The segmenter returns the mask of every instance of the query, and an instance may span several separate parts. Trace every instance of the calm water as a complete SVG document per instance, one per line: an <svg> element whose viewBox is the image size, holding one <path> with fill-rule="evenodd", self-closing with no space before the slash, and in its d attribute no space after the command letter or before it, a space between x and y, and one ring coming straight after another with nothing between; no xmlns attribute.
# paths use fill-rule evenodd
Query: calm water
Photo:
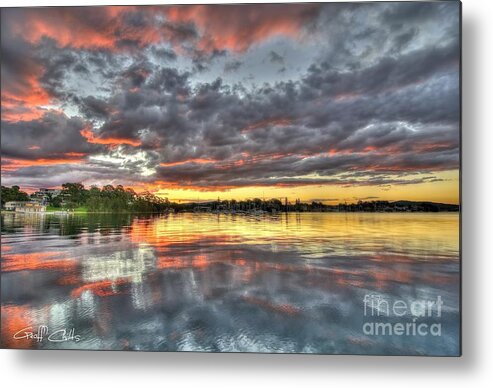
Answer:
<svg viewBox="0 0 493 388"><path fill-rule="evenodd" d="M278 216L249 217L242 215L182 214L149 217L122 215L57 216L2 215L1 339L5 347L176 351L277 352L457 355L459 347L459 214L434 214L292 213ZM364 295L377 295L389 301L443 300L440 317L419 317L415 322L441 323L441 335L367 335L362 328L368 321L397 322L412 322L414 315L373 317L364 315ZM56 342L31 338L14 339L14 333L29 327L34 331L41 325L46 325L50 332L74 329L81 341Z"/></svg>

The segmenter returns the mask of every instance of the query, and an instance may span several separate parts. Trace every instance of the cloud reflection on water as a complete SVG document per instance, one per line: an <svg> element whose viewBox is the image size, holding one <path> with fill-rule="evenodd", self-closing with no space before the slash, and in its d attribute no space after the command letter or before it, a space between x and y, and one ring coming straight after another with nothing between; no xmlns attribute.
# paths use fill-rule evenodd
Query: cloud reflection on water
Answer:
<svg viewBox="0 0 493 388"><path fill-rule="evenodd" d="M78 217L2 215L2 281L2 340L7 347L159 350L181 350L401 354L454 354L458 352L459 299L458 214L326 214L306 213L254 218L225 215L186 214L152 217L93 215ZM363 335L361 328L363 321L362 299L365 293L375 293L407 300L440 296L445 300L444 317L444 333L441 338L368 337ZM82 342L38 343L29 340L12 341L12 335L25 326L75 327L83 338Z"/></svg>

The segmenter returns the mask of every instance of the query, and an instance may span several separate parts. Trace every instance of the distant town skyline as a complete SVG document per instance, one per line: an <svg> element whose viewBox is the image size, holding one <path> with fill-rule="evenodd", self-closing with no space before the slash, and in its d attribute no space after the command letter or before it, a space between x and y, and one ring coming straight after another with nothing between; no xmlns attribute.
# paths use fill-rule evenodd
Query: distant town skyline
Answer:
<svg viewBox="0 0 493 388"><path fill-rule="evenodd" d="M121 185L183 202L223 199L280 198L330 204L377 200L403 200L459 203L460 92L459 7L458 2L402 3L367 3L158 6L126 6L46 8L4 8L1 12L2 54L1 73L1 177L3 186L17 185L31 193L41 187L56 188L67 182L80 182L87 186Z"/></svg>

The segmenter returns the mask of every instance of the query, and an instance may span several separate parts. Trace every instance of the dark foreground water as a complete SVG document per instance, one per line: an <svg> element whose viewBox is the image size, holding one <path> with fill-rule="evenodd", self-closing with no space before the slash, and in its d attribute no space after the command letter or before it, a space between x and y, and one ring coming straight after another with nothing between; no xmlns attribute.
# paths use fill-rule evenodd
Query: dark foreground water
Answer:
<svg viewBox="0 0 493 388"><path fill-rule="evenodd" d="M250 217L242 215L183 214L160 216L102 215L72 216L6 214L1 216L2 252L1 299L1 337L3 348L51 348L174 351L252 352L457 355L459 351L459 214L434 214L292 213L275 216ZM378 336L373 332L379 323L388 324Z"/></svg>

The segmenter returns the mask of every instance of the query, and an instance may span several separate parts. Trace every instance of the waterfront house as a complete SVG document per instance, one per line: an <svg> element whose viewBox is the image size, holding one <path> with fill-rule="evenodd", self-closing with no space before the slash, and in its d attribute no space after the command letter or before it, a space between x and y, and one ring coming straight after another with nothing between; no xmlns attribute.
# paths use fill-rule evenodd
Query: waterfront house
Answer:
<svg viewBox="0 0 493 388"><path fill-rule="evenodd" d="M41 213L46 211L46 206L37 202L31 201L10 201L5 203L5 209L12 211L26 213Z"/></svg>
<svg viewBox="0 0 493 388"><path fill-rule="evenodd" d="M10 202L6 202L4 206L5 210L14 211L18 208L22 207L27 202L23 201L8 201Z"/></svg>
<svg viewBox="0 0 493 388"><path fill-rule="evenodd" d="M58 189L57 189L40 188L40 189L32 194L31 195L31 199L41 203L43 205L47 205L52 199L57 197L61 195L62 191Z"/></svg>

